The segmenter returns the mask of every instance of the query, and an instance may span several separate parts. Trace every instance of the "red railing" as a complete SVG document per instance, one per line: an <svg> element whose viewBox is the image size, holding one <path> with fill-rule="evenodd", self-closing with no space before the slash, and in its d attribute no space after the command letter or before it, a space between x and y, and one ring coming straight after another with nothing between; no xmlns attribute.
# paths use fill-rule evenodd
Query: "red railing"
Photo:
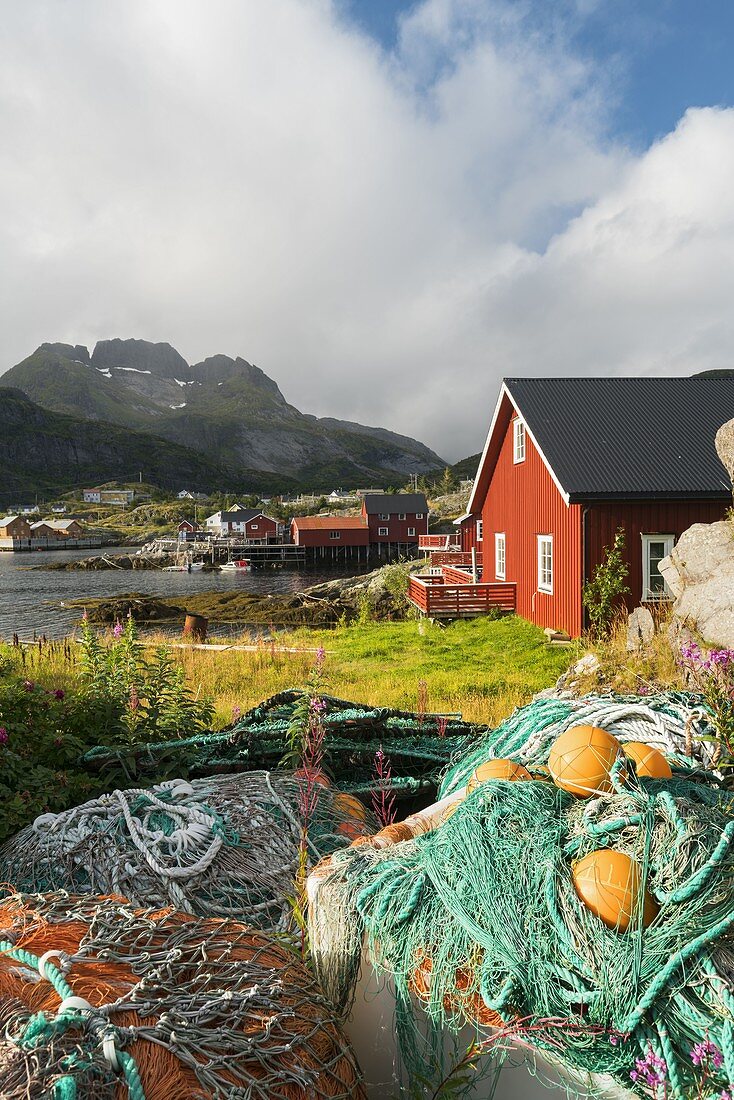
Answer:
<svg viewBox="0 0 734 1100"><path fill-rule="evenodd" d="M414 577L410 578L408 596L412 603L425 614L434 617L459 618L485 614L491 610L510 612L515 611L515 583L464 583L454 584L445 582L445 578L424 576Z"/></svg>
<svg viewBox="0 0 734 1100"><path fill-rule="evenodd" d="M419 549L430 550L449 550L453 547L460 548L460 535L457 533L450 534L439 534L429 535L425 534L419 535Z"/></svg>
<svg viewBox="0 0 734 1100"><path fill-rule="evenodd" d="M476 583L475 577L470 570L457 568L452 565L442 565L442 572L445 584L471 584Z"/></svg>
<svg viewBox="0 0 734 1100"><path fill-rule="evenodd" d="M471 552L466 552L458 550L451 551L433 552L430 555L430 562L431 566L455 566L460 568L472 565L472 557ZM481 566L481 554L477 554L477 565Z"/></svg>

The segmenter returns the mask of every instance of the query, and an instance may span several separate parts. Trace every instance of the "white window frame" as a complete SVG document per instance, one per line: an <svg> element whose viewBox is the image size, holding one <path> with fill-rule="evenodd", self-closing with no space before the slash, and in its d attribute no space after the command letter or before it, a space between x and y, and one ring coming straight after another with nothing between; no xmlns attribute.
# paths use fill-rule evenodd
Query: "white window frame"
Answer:
<svg viewBox="0 0 734 1100"><path fill-rule="evenodd" d="M410 525L407 529L407 536L410 537L415 537L416 535L416 528L414 527L410 527Z"/></svg>
<svg viewBox="0 0 734 1100"><path fill-rule="evenodd" d="M420 520L424 519L424 513L416 513L415 516L416 520Z"/></svg>
<svg viewBox="0 0 734 1100"><path fill-rule="evenodd" d="M389 521L390 517L390 515L385 513L380 513L379 516L379 520L384 521Z"/></svg>
<svg viewBox="0 0 734 1100"><path fill-rule="evenodd" d="M404 521L408 518L406 513L398 513L398 520Z"/></svg>
<svg viewBox="0 0 734 1100"><path fill-rule="evenodd" d="M476 542L483 542L483 519L476 519Z"/></svg>
<svg viewBox="0 0 734 1100"><path fill-rule="evenodd" d="M389 535L389 531L387 527L378 527L378 537L387 536Z"/></svg>
<svg viewBox="0 0 734 1100"><path fill-rule="evenodd" d="M506 536L504 532L495 533L494 542L495 540L495 576L497 580L506 581Z"/></svg>
<svg viewBox="0 0 734 1100"><path fill-rule="evenodd" d="M553 535L545 534L537 536L537 588L538 592L552 595L554 587ZM550 581L546 580L546 572L544 559L546 555L545 547L550 546Z"/></svg>
<svg viewBox="0 0 734 1100"><path fill-rule="evenodd" d="M259 527L259 525L255 523L251 523L250 526L251 530L257 530Z"/></svg>
<svg viewBox="0 0 734 1100"><path fill-rule="evenodd" d="M671 599L672 594L666 582L662 592L652 592L650 588L650 544L654 542L662 542L666 544L666 557L671 552L675 544L676 535L669 533L665 534L641 533L642 571L643 582L641 598L642 602L654 602Z"/></svg>
<svg viewBox="0 0 734 1100"><path fill-rule="evenodd" d="M341 531L337 530L330 530L329 536L331 540L337 540L341 539Z"/></svg>
<svg viewBox="0 0 734 1100"><path fill-rule="evenodd" d="M513 461L515 465L524 462L526 457L526 428L525 423L519 416L513 420Z"/></svg>

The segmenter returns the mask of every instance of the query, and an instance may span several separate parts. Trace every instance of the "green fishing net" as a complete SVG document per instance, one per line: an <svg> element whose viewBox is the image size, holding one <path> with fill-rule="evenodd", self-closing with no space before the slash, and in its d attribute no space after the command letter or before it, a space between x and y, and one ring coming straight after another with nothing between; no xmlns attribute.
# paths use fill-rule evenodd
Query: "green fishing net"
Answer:
<svg viewBox="0 0 734 1100"><path fill-rule="evenodd" d="M556 737L571 726L589 723L611 731L622 741L643 741L661 748L674 765L672 780L637 777L632 767L609 794L577 799L548 781L486 781L463 799L456 811L434 830L382 850L363 845L335 854L312 895L311 933L316 969L326 991L343 1011L350 1003L364 938L373 963L394 977L399 1035L405 1061L417 1079L434 1058L416 1022L424 1010L435 1029L427 1034L437 1041L444 1029L457 1032L467 1020L496 1026L483 1029L490 1054L493 1034L526 1043L579 1072L608 1076L641 1094L670 1098L717 1097L734 1083L734 822L732 795L710 769L711 745L701 739L712 732L700 698L667 694L647 699L542 700L523 708L452 764L444 777L442 795L460 790L479 761L506 756L540 770ZM573 882L573 862L596 850L610 848L633 858L641 867L642 885L637 910L626 933L609 927L580 901ZM664 1066L665 1090L646 1086L637 1061ZM642 928L642 900L646 889L660 908L650 926Z"/></svg>

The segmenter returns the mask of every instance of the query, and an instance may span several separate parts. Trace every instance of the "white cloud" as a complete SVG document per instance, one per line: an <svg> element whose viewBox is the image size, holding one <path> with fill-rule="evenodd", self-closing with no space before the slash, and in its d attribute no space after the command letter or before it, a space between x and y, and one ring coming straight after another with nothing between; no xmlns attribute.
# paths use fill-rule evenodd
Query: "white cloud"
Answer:
<svg viewBox="0 0 734 1100"><path fill-rule="evenodd" d="M278 381L289 400L308 411L378 423L418 436L453 458L479 448L501 374L690 370L728 364L731 233L734 113L692 111L668 139L636 158L607 137L608 74L593 71L566 48L560 31L542 41L511 9L474 0L425 0L403 20L396 53L389 55L343 20L328 0L93 0L0 0L4 32L0 45L0 225L3 370L46 339L85 342L116 335L171 341L190 361L220 351L252 359Z"/></svg>

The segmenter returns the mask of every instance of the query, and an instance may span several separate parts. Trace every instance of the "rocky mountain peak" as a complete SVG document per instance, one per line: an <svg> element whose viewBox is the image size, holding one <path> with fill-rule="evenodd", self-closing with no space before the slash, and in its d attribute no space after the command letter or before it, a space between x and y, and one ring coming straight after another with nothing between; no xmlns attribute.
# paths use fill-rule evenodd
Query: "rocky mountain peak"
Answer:
<svg viewBox="0 0 734 1100"><path fill-rule="evenodd" d="M119 368L146 373L162 378L177 378L188 379L190 372L190 366L180 353L167 342L154 343L146 340L113 338L115 339L98 341L91 358L91 364L100 369Z"/></svg>
<svg viewBox="0 0 734 1100"><path fill-rule="evenodd" d="M54 342L46 342L42 344L38 350L71 360L87 364L90 362L90 356L87 347L82 345L72 345L64 343Z"/></svg>

